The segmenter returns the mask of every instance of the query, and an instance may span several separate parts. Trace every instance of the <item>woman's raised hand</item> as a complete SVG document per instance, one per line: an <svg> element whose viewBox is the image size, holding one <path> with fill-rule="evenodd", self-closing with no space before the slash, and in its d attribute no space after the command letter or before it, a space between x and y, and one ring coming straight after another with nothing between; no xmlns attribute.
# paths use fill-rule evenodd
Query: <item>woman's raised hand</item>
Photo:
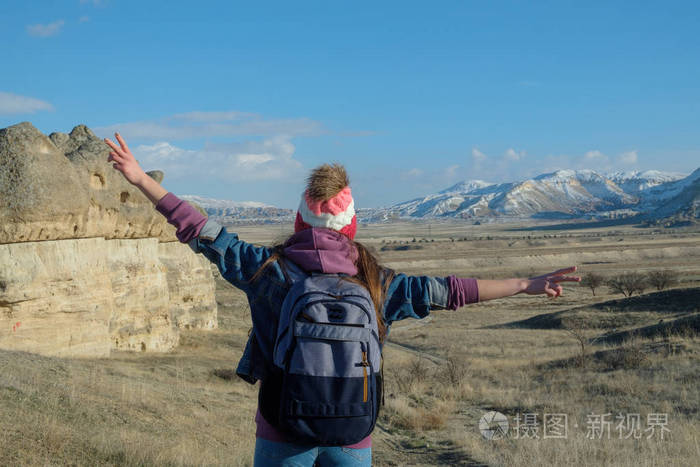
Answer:
<svg viewBox="0 0 700 467"><path fill-rule="evenodd" d="M138 185L147 176L141 168L129 149L122 137L117 133L115 133L115 139L119 142L119 146L107 138L104 139L105 143L111 147L113 150L109 153L108 162L113 162L113 168L121 172L128 182L134 185Z"/></svg>
<svg viewBox="0 0 700 467"><path fill-rule="evenodd" d="M560 284L560 282L580 282L581 278L578 276L571 276L566 275L577 270L576 266L572 266L549 273L534 277L528 279L528 284L524 292L531 295L542 294L547 294L549 297L554 298L561 296L563 292L563 288Z"/></svg>

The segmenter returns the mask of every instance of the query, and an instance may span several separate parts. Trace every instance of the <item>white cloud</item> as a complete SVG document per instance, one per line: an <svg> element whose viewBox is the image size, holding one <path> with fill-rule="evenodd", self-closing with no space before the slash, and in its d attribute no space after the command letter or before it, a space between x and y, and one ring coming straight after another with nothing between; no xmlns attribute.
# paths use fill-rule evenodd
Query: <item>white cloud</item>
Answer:
<svg viewBox="0 0 700 467"><path fill-rule="evenodd" d="M570 168L579 168L592 169L602 173L614 170L624 169L631 165L635 165L638 159L638 155L636 150L623 153L615 157L611 157L598 150L590 150L585 153L581 159L575 159Z"/></svg>
<svg viewBox="0 0 700 467"><path fill-rule="evenodd" d="M236 166L243 168L254 168L263 164L270 161L274 160L273 156L269 154L240 154L236 156Z"/></svg>
<svg viewBox="0 0 700 467"><path fill-rule="evenodd" d="M444 175L448 180L453 179L454 179L457 174L458 174L458 169L461 167L458 165L452 165L448 167L444 170Z"/></svg>
<svg viewBox="0 0 700 467"><path fill-rule="evenodd" d="M461 170L461 178L467 180L480 179L484 179L496 182L511 179L515 176L520 176L524 173L522 164L520 164L527 154L525 150L517 150L513 148L506 149L501 157L491 157L480 150L476 146L471 150L472 163L468 170Z"/></svg>
<svg viewBox="0 0 700 467"><path fill-rule="evenodd" d="M587 151L584 155L584 160L586 161L593 162L606 161L608 160L607 156L598 150L589 150L591 151Z"/></svg>
<svg viewBox="0 0 700 467"><path fill-rule="evenodd" d="M472 158L473 158L475 162L480 162L486 159L487 157L485 154L475 147L473 147L471 152Z"/></svg>
<svg viewBox="0 0 700 467"><path fill-rule="evenodd" d="M582 169L592 169L598 171L606 171L611 170L612 166L610 162L610 158L605 154L598 150L589 150L584 154L582 158L574 158L573 162L567 167L563 167L561 168Z"/></svg>
<svg viewBox="0 0 700 467"><path fill-rule="evenodd" d="M157 164L164 163L169 163L178 160L184 160L188 154L196 155L196 151L190 151L176 147L167 142L159 142L152 145L141 145L133 150L134 154L138 161L142 166L149 163Z"/></svg>
<svg viewBox="0 0 700 467"><path fill-rule="evenodd" d="M302 164L294 157L296 148L292 141L294 137L320 135L323 130L320 123L305 118L289 119L267 119L258 114L230 110L213 112L197 111L175 114L159 120L124 123L95 128L95 133L101 136L112 137L113 132L119 132L126 140L146 144L135 145L134 154L146 170L163 170L172 179L236 182L241 183L263 180L296 180L304 176ZM205 140L204 146L187 149L174 143L178 140Z"/></svg>
<svg viewBox="0 0 700 467"><path fill-rule="evenodd" d="M46 24L41 24L27 25L26 28L28 34L35 37L41 37L43 38L53 36L59 33L61 29L65 23L64 20L59 20Z"/></svg>
<svg viewBox="0 0 700 467"><path fill-rule="evenodd" d="M223 112L193 112L177 114L158 120L120 123L94 129L95 133L101 136L110 136L117 131L128 139L135 139L155 141L196 139L200 138L246 136L267 136L284 135L289 137L318 135L323 132L322 124L307 118L281 119L266 119L257 114L233 111Z"/></svg>
<svg viewBox="0 0 700 467"><path fill-rule="evenodd" d="M405 180L406 179L410 179L417 178L422 176L424 172L422 169L416 168L411 168L410 170L402 172L401 174L401 178Z"/></svg>
<svg viewBox="0 0 700 467"><path fill-rule="evenodd" d="M53 110L53 106L48 102L35 98L8 93L0 92L0 114L28 114L40 111Z"/></svg>
<svg viewBox="0 0 700 467"><path fill-rule="evenodd" d="M609 155L597 149L592 149L578 155L567 154L531 155L524 150L517 150L513 148L507 148L501 157L490 157L475 147L471 151L472 161L469 167L460 167L454 166L436 169L434 174L428 173L425 178L440 179L443 186L450 178L455 177L466 180L473 179L482 179L494 182L502 182L518 180L561 169L591 169L603 174L618 170L629 170L630 166L638 165L638 151L634 150L614 155Z"/></svg>
<svg viewBox="0 0 700 467"><path fill-rule="evenodd" d="M144 170L163 170L169 178L203 179L244 182L252 181L297 178L301 175L302 164L293 157L295 147L286 136L276 136L262 141L250 141L239 143L208 145L196 150L185 149L175 146L168 142L158 142L154 144L137 146L133 151L135 156Z"/></svg>
<svg viewBox="0 0 700 467"><path fill-rule="evenodd" d="M613 171L622 170L627 170L638 162L638 151L635 150L622 153L615 156L610 156L598 150L589 150L581 156L563 155L548 155L545 160L552 170L563 169L591 169L601 174Z"/></svg>
<svg viewBox="0 0 700 467"><path fill-rule="evenodd" d="M90 17L85 15L79 18L78 22L81 23L89 22L90 21Z"/></svg>
<svg viewBox="0 0 700 467"><path fill-rule="evenodd" d="M634 151L629 151L621 154L618 158L618 162L623 165L634 165L636 164L638 159L638 155L636 150L632 150Z"/></svg>
<svg viewBox="0 0 700 467"><path fill-rule="evenodd" d="M518 161L522 159L525 155L525 151L517 151L512 148L508 148L504 154L504 159L508 161Z"/></svg>

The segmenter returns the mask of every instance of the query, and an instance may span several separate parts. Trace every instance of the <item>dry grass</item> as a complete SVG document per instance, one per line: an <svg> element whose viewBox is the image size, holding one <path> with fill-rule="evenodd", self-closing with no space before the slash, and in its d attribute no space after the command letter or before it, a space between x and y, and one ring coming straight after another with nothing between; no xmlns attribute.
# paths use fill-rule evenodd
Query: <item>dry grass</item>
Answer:
<svg viewBox="0 0 700 467"><path fill-rule="evenodd" d="M414 356L406 360L392 359L392 370L387 373L386 389L387 395L381 421L386 430L407 430L419 432L444 428L448 420L455 412L456 403L464 398L466 393L470 390L466 380L466 368L460 359L450 357L443 363L437 364L419 356Z"/></svg>
<svg viewBox="0 0 700 467"><path fill-rule="evenodd" d="M204 359L197 359L197 363L185 358L163 357L145 364L128 357L123 359L75 361L43 358L28 354L0 352L0 363L3 376L0 380L0 398L3 409L0 414L3 435L0 439L0 465L22 464L41 465L61 464L84 465L197 465L228 464L249 465L252 451L252 389L242 383L220 382L201 368Z"/></svg>
<svg viewBox="0 0 700 467"><path fill-rule="evenodd" d="M468 387L457 399L454 415L441 433L456 442L476 460L492 465L655 465L667 461L672 465L692 465L699 453L698 436L699 419L697 402L700 398L698 363L700 340L697 336L671 335L655 340L638 338L627 340L621 345L593 345L586 357L590 361L582 367L578 364L581 343L563 330L504 329L499 331L476 329L468 333L461 347L463 359L469 362ZM566 413L570 422L568 439L508 439L497 441L484 440L477 428L478 418L488 410L496 410L505 414L511 424L517 414L537 413L541 419L544 413ZM671 432L664 440L620 440L613 431L611 439L586 439L586 420L589 413L639 413L644 421L648 413L667 413ZM435 337L429 330L420 330L428 335L423 341L460 342L446 329L440 329L443 321L450 321L452 327L459 328L462 320L442 313L434 318ZM495 303L480 306L468 320L472 325L496 307ZM404 333L394 333L395 338L407 343L416 341L408 330ZM437 398L443 397L439 390L433 389Z"/></svg>

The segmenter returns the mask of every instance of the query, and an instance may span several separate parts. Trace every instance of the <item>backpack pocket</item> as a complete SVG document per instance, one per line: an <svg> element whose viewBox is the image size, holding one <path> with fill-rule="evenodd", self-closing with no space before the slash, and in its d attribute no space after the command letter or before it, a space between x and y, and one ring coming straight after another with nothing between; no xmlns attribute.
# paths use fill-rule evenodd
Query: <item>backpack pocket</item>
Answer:
<svg viewBox="0 0 700 467"><path fill-rule="evenodd" d="M283 381L282 399L280 409L281 422L296 433L325 444L352 444L347 440L367 436L373 427L373 410L375 402L371 396L373 387L373 373L369 358L369 341L372 337L370 328L360 325L295 321L293 329L294 337L288 355Z"/></svg>

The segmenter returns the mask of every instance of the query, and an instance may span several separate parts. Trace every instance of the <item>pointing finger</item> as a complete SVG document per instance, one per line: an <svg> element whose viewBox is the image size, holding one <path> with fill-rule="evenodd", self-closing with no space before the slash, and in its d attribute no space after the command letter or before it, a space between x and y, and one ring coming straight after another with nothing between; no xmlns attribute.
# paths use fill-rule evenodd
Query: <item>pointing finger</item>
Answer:
<svg viewBox="0 0 700 467"><path fill-rule="evenodd" d="M576 271L577 267L576 266L572 266L566 268L560 269L551 274L554 275L561 275L570 273Z"/></svg>
<svg viewBox="0 0 700 467"><path fill-rule="evenodd" d="M565 282L563 281L572 282L580 282L581 278L582 277L576 276L555 276L550 278L551 281L556 282Z"/></svg>
<svg viewBox="0 0 700 467"><path fill-rule="evenodd" d="M107 138L106 139L105 137L104 142L112 148L116 153L120 155L121 149L113 142Z"/></svg>
<svg viewBox="0 0 700 467"><path fill-rule="evenodd" d="M129 153L129 149L127 145L119 133L115 133L115 136L120 145L122 149L125 153Z"/></svg>

